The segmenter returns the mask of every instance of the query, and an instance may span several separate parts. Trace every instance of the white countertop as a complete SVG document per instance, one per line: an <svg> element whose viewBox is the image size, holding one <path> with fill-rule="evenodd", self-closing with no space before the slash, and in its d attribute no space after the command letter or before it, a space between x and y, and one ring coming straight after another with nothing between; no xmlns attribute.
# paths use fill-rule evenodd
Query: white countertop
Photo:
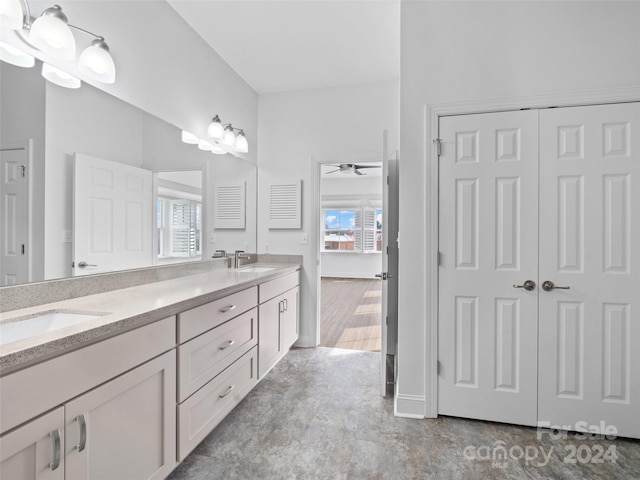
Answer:
<svg viewBox="0 0 640 480"><path fill-rule="evenodd" d="M35 335L0 346L0 374L4 375L38 362L76 349L140 326L156 321L280 276L300 269L300 264L284 263L258 263L250 266L273 267L267 272L245 272L233 269L217 269L209 272L127 288L0 313L0 324L49 311L64 311L78 313L94 313L105 314L96 318L50 332Z"/></svg>

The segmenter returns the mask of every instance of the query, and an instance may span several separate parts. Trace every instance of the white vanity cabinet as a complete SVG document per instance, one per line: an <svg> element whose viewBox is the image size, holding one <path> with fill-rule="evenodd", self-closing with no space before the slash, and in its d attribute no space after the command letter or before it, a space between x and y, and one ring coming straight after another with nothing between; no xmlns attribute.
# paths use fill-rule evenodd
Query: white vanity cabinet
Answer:
<svg viewBox="0 0 640 480"><path fill-rule="evenodd" d="M284 356L297 339L299 334L299 272L295 272L259 285L259 324L258 333L259 355L258 365L259 371L259 378L261 378Z"/></svg>
<svg viewBox="0 0 640 480"><path fill-rule="evenodd" d="M176 415L175 411L176 383L175 317L170 317L24 369L0 378L0 397L2 401L0 465L1 478L12 479L32 478L45 479L112 479L116 478L161 479L166 477L176 465Z"/></svg>
<svg viewBox="0 0 640 480"><path fill-rule="evenodd" d="M63 480L65 475L64 454L64 407L60 407L48 413L1 437L0 438L0 479L33 480Z"/></svg>
<svg viewBox="0 0 640 480"><path fill-rule="evenodd" d="M183 460L247 394L257 384L258 376L257 368L258 290L256 286L182 313L178 315L178 327L180 342L178 349L178 461Z"/></svg>

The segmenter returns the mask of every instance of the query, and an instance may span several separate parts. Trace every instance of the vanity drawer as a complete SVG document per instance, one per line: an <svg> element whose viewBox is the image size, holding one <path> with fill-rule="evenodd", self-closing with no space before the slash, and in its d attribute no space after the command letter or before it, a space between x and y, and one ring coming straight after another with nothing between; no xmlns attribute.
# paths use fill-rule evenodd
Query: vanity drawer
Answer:
<svg viewBox="0 0 640 480"><path fill-rule="evenodd" d="M179 369L179 402L183 401L241 356L257 344L257 326L258 310L255 308L201 335L178 347Z"/></svg>
<svg viewBox="0 0 640 480"><path fill-rule="evenodd" d="M254 347L222 373L178 406L178 461L182 461L218 424L246 395L257 383L257 347Z"/></svg>
<svg viewBox="0 0 640 480"><path fill-rule="evenodd" d="M259 285L259 303L263 303L295 287L300 283L299 271L294 272Z"/></svg>
<svg viewBox="0 0 640 480"><path fill-rule="evenodd" d="M178 342L182 343L223 323L249 310L257 305L257 287L253 287L248 289L225 297L186 311L178 315Z"/></svg>

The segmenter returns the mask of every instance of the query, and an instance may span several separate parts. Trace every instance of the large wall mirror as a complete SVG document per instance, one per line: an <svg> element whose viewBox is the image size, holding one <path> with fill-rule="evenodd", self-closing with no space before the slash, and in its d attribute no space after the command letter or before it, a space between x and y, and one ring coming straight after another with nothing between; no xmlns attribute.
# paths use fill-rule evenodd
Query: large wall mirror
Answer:
<svg viewBox="0 0 640 480"><path fill-rule="evenodd" d="M257 174L255 165L230 155L216 155L182 143L180 129L87 84L76 90L65 89L46 82L39 73L39 68L24 69L0 63L0 131L2 208L1 229L0 286L177 262L209 260L215 250L256 250L256 196ZM92 181L104 182L109 170L103 165L112 165L115 171L139 171L150 177L150 191L144 194L146 206L126 209L128 200L115 196L110 204L125 203L124 210L113 211ZM243 187L244 223L230 226L217 223L215 216L215 191L221 185ZM80 258L77 250L80 228L90 229L85 237L93 256ZM123 246L148 249L150 255L134 260L116 249ZM89 206L93 214L87 217L88 226L79 226L78 213ZM98 161L96 169L82 177L79 167L85 164ZM86 181L88 197L81 197L76 187ZM115 260L112 264L104 259L115 251ZM114 218L124 224L123 229L110 223Z"/></svg>

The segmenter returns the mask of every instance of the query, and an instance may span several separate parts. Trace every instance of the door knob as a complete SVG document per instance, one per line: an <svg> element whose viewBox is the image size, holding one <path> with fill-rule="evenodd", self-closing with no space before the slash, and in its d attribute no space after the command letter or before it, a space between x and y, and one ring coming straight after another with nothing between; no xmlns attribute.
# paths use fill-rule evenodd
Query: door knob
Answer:
<svg viewBox="0 0 640 480"><path fill-rule="evenodd" d="M85 268L89 266L90 266L94 267L98 265L92 264L88 264L87 262L83 261L82 261L78 263L78 267L81 268Z"/></svg>
<svg viewBox="0 0 640 480"><path fill-rule="evenodd" d="M546 291L551 291L555 289L570 289L570 286L565 286L563 287L557 286L551 281L547 280L542 283L542 289Z"/></svg>
<svg viewBox="0 0 640 480"><path fill-rule="evenodd" d="M514 288L523 288L528 291L530 291L534 290L536 285L534 281L530 280L526 280L522 285L513 285Z"/></svg>
<svg viewBox="0 0 640 480"><path fill-rule="evenodd" d="M383 272L379 274L375 274L375 277L379 278L383 280L387 280L391 278L396 278L396 275L387 272Z"/></svg>

